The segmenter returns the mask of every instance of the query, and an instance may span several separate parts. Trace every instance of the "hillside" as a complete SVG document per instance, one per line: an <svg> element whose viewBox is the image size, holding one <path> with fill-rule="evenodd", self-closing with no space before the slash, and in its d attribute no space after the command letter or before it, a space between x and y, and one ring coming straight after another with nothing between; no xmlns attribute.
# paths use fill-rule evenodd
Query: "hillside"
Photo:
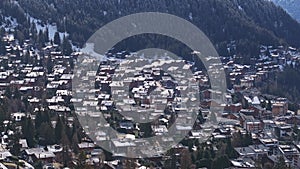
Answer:
<svg viewBox="0 0 300 169"><path fill-rule="evenodd" d="M300 0L272 0L274 3L282 7L283 8L293 17L299 22L300 22Z"/></svg>
<svg viewBox="0 0 300 169"><path fill-rule="evenodd" d="M98 29L106 23L122 16L138 12L154 11L165 12L179 16L189 20L203 30L213 42L221 54L226 54L226 45L229 40L237 40L237 52L246 55L252 55L257 54L259 44L275 45L287 43L300 48L300 42L297 37L300 37L300 25L293 19L281 8L268 1L262 0L167 0L163 1L159 0L151 0L147 1L141 0L109 0L63 0L19 0L18 2L23 9L31 15L46 22L54 22L58 24L58 28L63 31L66 23L66 30L70 33L71 39L81 45Z"/></svg>

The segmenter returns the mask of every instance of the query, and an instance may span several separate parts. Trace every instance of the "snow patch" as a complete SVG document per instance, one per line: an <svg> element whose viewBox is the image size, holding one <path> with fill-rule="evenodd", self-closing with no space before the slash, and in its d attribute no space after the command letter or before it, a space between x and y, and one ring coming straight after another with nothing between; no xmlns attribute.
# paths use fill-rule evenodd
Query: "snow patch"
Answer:
<svg viewBox="0 0 300 169"><path fill-rule="evenodd" d="M95 44L93 43L86 43L84 48L81 49L81 52L88 55L93 57L94 58L95 58L99 61L106 61L107 59L108 58L104 56L100 54L99 55L96 51L95 53L94 47L95 49Z"/></svg>
<svg viewBox="0 0 300 169"><path fill-rule="evenodd" d="M238 4L238 9L242 11L245 10L239 5Z"/></svg>
<svg viewBox="0 0 300 169"><path fill-rule="evenodd" d="M10 16L8 17L4 17L4 23L2 23L2 25L0 27L5 29L5 31L13 30L18 26L17 19Z"/></svg>
<svg viewBox="0 0 300 169"><path fill-rule="evenodd" d="M43 31L45 31L48 27L48 33L49 31L48 35L50 40L54 40L54 36L57 31L58 33L57 25L54 23L50 24L48 23L44 25L43 23L42 25L42 21L37 19L30 16L29 15L30 21L30 22L34 22L36 25L37 30L38 32L42 30ZM68 36L70 34L66 33L59 32L60 38L62 41L64 36Z"/></svg>
<svg viewBox="0 0 300 169"><path fill-rule="evenodd" d="M192 20L193 20L193 16L191 12L189 14L189 19Z"/></svg>

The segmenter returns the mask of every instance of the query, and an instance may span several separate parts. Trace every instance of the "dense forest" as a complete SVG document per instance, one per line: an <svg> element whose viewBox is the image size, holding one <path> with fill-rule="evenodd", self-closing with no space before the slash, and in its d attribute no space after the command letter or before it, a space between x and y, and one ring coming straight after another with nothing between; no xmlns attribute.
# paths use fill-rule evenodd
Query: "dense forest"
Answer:
<svg viewBox="0 0 300 169"><path fill-rule="evenodd" d="M266 84L264 86L263 84L262 92L271 94L279 96L288 98L290 101L294 101L298 103L299 103L300 99L300 72L299 68L292 65L289 65L281 72L277 74L264 83Z"/></svg>
<svg viewBox="0 0 300 169"><path fill-rule="evenodd" d="M259 44L275 45L280 44L289 44L298 47L300 46L300 41L296 38L300 36L300 25L287 14L282 8L278 7L271 2L262 0L249 0L247 1L239 0L167 0L163 1L159 0L152 0L148 1L138 0L112 0L108 1L103 0L19 0L18 2L22 8L32 16L43 20L44 22L57 23L60 30L63 31L66 29L74 43L81 45L98 29L106 23L122 16L138 12L156 11L165 12L179 16L189 20L204 31L213 42L221 55L227 55L227 49L226 44L231 40L236 40L238 47L237 52L247 56L252 56L258 53L258 48ZM254 8L256 12L253 12ZM1 2L3 3L7 0Z"/></svg>

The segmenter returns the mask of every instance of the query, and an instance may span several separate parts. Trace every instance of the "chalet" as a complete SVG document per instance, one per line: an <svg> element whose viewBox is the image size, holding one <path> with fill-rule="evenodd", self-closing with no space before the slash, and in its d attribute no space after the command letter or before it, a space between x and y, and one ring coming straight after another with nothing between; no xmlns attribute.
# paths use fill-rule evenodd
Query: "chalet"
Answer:
<svg viewBox="0 0 300 169"><path fill-rule="evenodd" d="M152 126L152 130L155 134L156 135L162 135L168 132L168 130L166 126L165 125L153 126L152 124L151 128Z"/></svg>
<svg viewBox="0 0 300 169"><path fill-rule="evenodd" d="M256 155L253 149L249 147L238 147L233 149L235 149L235 150L239 155L239 157L246 157L254 159L256 156Z"/></svg>
<svg viewBox="0 0 300 169"><path fill-rule="evenodd" d="M134 124L130 121L124 121L119 123L119 128L127 130L133 130L134 128Z"/></svg>
<svg viewBox="0 0 300 169"><path fill-rule="evenodd" d="M272 106L272 112L274 116L276 116L285 115L287 111L285 109L284 104L280 103L274 103Z"/></svg>
<svg viewBox="0 0 300 169"><path fill-rule="evenodd" d="M261 121L259 120L246 120L244 123L244 128L248 131L253 133L257 133L261 131L262 131L263 127L263 125Z"/></svg>
<svg viewBox="0 0 300 169"><path fill-rule="evenodd" d="M300 154L296 147L293 146L295 145L279 145L278 147L280 154L284 156L284 157L288 159L291 165L292 166L296 168L299 168L300 166Z"/></svg>
<svg viewBox="0 0 300 169"><path fill-rule="evenodd" d="M22 120L22 118L26 116L26 114L24 113L17 112L19 113L13 113L11 116L14 121L18 122Z"/></svg>
<svg viewBox="0 0 300 169"><path fill-rule="evenodd" d="M128 153L129 148L132 147L136 147L136 145L133 140L129 139L113 139L112 142L112 148L113 146L112 150L115 155L120 154L122 156L126 155L122 153Z"/></svg>
<svg viewBox="0 0 300 169"><path fill-rule="evenodd" d="M255 163L251 158L238 158L240 159L230 160L230 161L233 167L228 168L231 169L240 169L244 168L247 169L245 168L250 169L254 169L256 168Z"/></svg>
<svg viewBox="0 0 300 169"><path fill-rule="evenodd" d="M4 160L9 157L12 157L12 154L7 150L1 150L0 153L0 160Z"/></svg>
<svg viewBox="0 0 300 169"><path fill-rule="evenodd" d="M275 122L272 120L263 120L263 129L266 130L273 130L274 128L275 126L276 128Z"/></svg>
<svg viewBox="0 0 300 169"><path fill-rule="evenodd" d="M250 88L254 86L254 79L249 77L250 78L240 79L240 83L241 87L243 87Z"/></svg>
<svg viewBox="0 0 300 169"><path fill-rule="evenodd" d="M94 147L95 149L95 144L93 143L87 142L84 142L80 143L77 145L80 151L84 151L89 152L93 151Z"/></svg>
<svg viewBox="0 0 300 169"><path fill-rule="evenodd" d="M277 132L278 136L278 137L283 138L287 138L291 136L292 134L292 125L282 124L277 124L276 131L279 131Z"/></svg>
<svg viewBox="0 0 300 169"><path fill-rule="evenodd" d="M230 104L228 108L228 106L224 108L226 109L224 110L227 110L232 113L238 113L242 108L242 104L241 103L237 103L235 104Z"/></svg>
<svg viewBox="0 0 300 169"><path fill-rule="evenodd" d="M288 102L286 98L278 98L274 101L276 102L273 102L272 107L272 113L276 116L281 116L286 114L288 110Z"/></svg>
<svg viewBox="0 0 300 169"><path fill-rule="evenodd" d="M21 146L21 150L29 149L28 148L27 140L25 139L21 139L20 138L19 143Z"/></svg>
<svg viewBox="0 0 300 169"><path fill-rule="evenodd" d="M53 161L55 158L55 154L52 152L44 150L46 149L40 148L32 148L30 149L25 149L23 152L24 156L26 156L26 159L30 162L35 162L39 160L41 160L41 161L49 163L49 162L53 162Z"/></svg>

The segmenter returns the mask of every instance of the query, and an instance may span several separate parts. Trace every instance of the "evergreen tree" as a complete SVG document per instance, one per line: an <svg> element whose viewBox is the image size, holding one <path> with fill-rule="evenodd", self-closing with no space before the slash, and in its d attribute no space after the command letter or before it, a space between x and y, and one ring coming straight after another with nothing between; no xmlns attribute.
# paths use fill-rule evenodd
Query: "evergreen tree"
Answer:
<svg viewBox="0 0 300 169"><path fill-rule="evenodd" d="M24 41L25 37L23 33L24 32L19 31L21 30L16 30L14 33L15 40L16 38L19 42L21 45Z"/></svg>
<svg viewBox="0 0 300 169"><path fill-rule="evenodd" d="M272 105L271 100L268 100L267 106L266 109L270 111L272 110Z"/></svg>
<svg viewBox="0 0 300 169"><path fill-rule="evenodd" d="M47 27L44 33L44 36L45 42L49 42L49 31L48 27Z"/></svg>
<svg viewBox="0 0 300 169"><path fill-rule="evenodd" d="M50 56L48 59L47 57L47 72L50 73L53 71L54 64Z"/></svg>
<svg viewBox="0 0 300 169"><path fill-rule="evenodd" d="M7 113L3 110L3 106L1 104L0 109L0 124L2 124L4 120L5 120L9 117L7 117Z"/></svg>
<svg viewBox="0 0 300 169"><path fill-rule="evenodd" d="M247 132L244 137L243 142L244 142L244 146L248 146L252 144L253 143L252 136L250 132Z"/></svg>
<svg viewBox="0 0 300 169"><path fill-rule="evenodd" d="M226 155L230 158L236 158L238 156L234 149L233 145L232 147L231 140L229 139L228 138L225 151Z"/></svg>
<svg viewBox="0 0 300 169"><path fill-rule="evenodd" d="M51 125L52 124L44 122L39 126L41 127L37 128L37 134L40 139L41 139L40 142L41 145L51 145L55 143L55 139L54 130Z"/></svg>
<svg viewBox="0 0 300 169"><path fill-rule="evenodd" d="M203 112L202 114L201 110L199 110L198 117L197 117L201 125L202 124L206 121L205 120L203 116Z"/></svg>
<svg viewBox="0 0 300 169"><path fill-rule="evenodd" d="M42 122L41 118L42 120L42 115L41 111L37 111L39 112L36 114L35 123L36 130L37 129L41 126Z"/></svg>
<svg viewBox="0 0 300 169"><path fill-rule="evenodd" d="M182 149L181 156L181 161L180 165L181 163L181 168L184 169L189 169L192 163L191 155L188 150L184 149L183 151Z"/></svg>
<svg viewBox="0 0 300 169"><path fill-rule="evenodd" d="M199 168L201 168L205 167L210 169L211 168L212 160L210 159L202 158L204 159L200 159L200 160L196 162L196 166Z"/></svg>
<svg viewBox="0 0 300 169"><path fill-rule="evenodd" d="M10 135L10 141L8 145L9 148L11 153L16 156L19 156L21 152L20 153L21 146L19 142L19 141L21 137L20 138L20 134L19 132L15 132L11 137Z"/></svg>
<svg viewBox="0 0 300 169"><path fill-rule="evenodd" d="M55 32L54 39L54 44L61 46L59 45L61 45L61 41L60 37L59 32Z"/></svg>
<svg viewBox="0 0 300 169"><path fill-rule="evenodd" d="M35 163L34 166L35 169L43 169L43 165L41 161L39 161Z"/></svg>
<svg viewBox="0 0 300 169"><path fill-rule="evenodd" d="M279 156L278 162L274 165L273 169L287 169L288 167L286 164L283 156L281 156L280 158Z"/></svg>
<svg viewBox="0 0 300 169"><path fill-rule="evenodd" d="M70 43L69 39L65 36L64 35L62 46L62 50L64 55L69 55L73 52L71 43Z"/></svg>
<svg viewBox="0 0 300 169"><path fill-rule="evenodd" d="M79 151L78 146L78 142L79 144L77 133L74 133L71 142L72 140L72 147L75 154L78 154Z"/></svg>
<svg viewBox="0 0 300 169"><path fill-rule="evenodd" d="M22 132L23 136L27 141L29 147L34 147L35 145L35 138L34 140L35 134L35 128L32 122L31 118L23 118L22 121Z"/></svg>
<svg viewBox="0 0 300 169"><path fill-rule="evenodd" d="M78 158L78 165L75 166L75 169L90 169L91 167L86 164L86 161L87 157L85 153L85 152L82 151L79 155Z"/></svg>
<svg viewBox="0 0 300 169"><path fill-rule="evenodd" d="M62 119L58 116L55 128L55 138L57 143L60 143L61 142L62 134L64 133L63 130L64 130L63 128L63 124Z"/></svg>
<svg viewBox="0 0 300 169"><path fill-rule="evenodd" d="M247 101L244 97L242 100L242 105L243 109L248 109L249 107L248 99Z"/></svg>
<svg viewBox="0 0 300 169"><path fill-rule="evenodd" d="M7 87L4 94L8 99L11 99L12 95L12 92L10 87Z"/></svg>
<svg viewBox="0 0 300 169"><path fill-rule="evenodd" d="M38 39L37 42L39 47L45 47L45 41L46 43L45 38L43 31L41 30L40 30L38 35Z"/></svg>
<svg viewBox="0 0 300 169"><path fill-rule="evenodd" d="M230 167L230 162L227 156L226 155L218 157L212 161L212 163L211 168L216 169L222 169Z"/></svg>

